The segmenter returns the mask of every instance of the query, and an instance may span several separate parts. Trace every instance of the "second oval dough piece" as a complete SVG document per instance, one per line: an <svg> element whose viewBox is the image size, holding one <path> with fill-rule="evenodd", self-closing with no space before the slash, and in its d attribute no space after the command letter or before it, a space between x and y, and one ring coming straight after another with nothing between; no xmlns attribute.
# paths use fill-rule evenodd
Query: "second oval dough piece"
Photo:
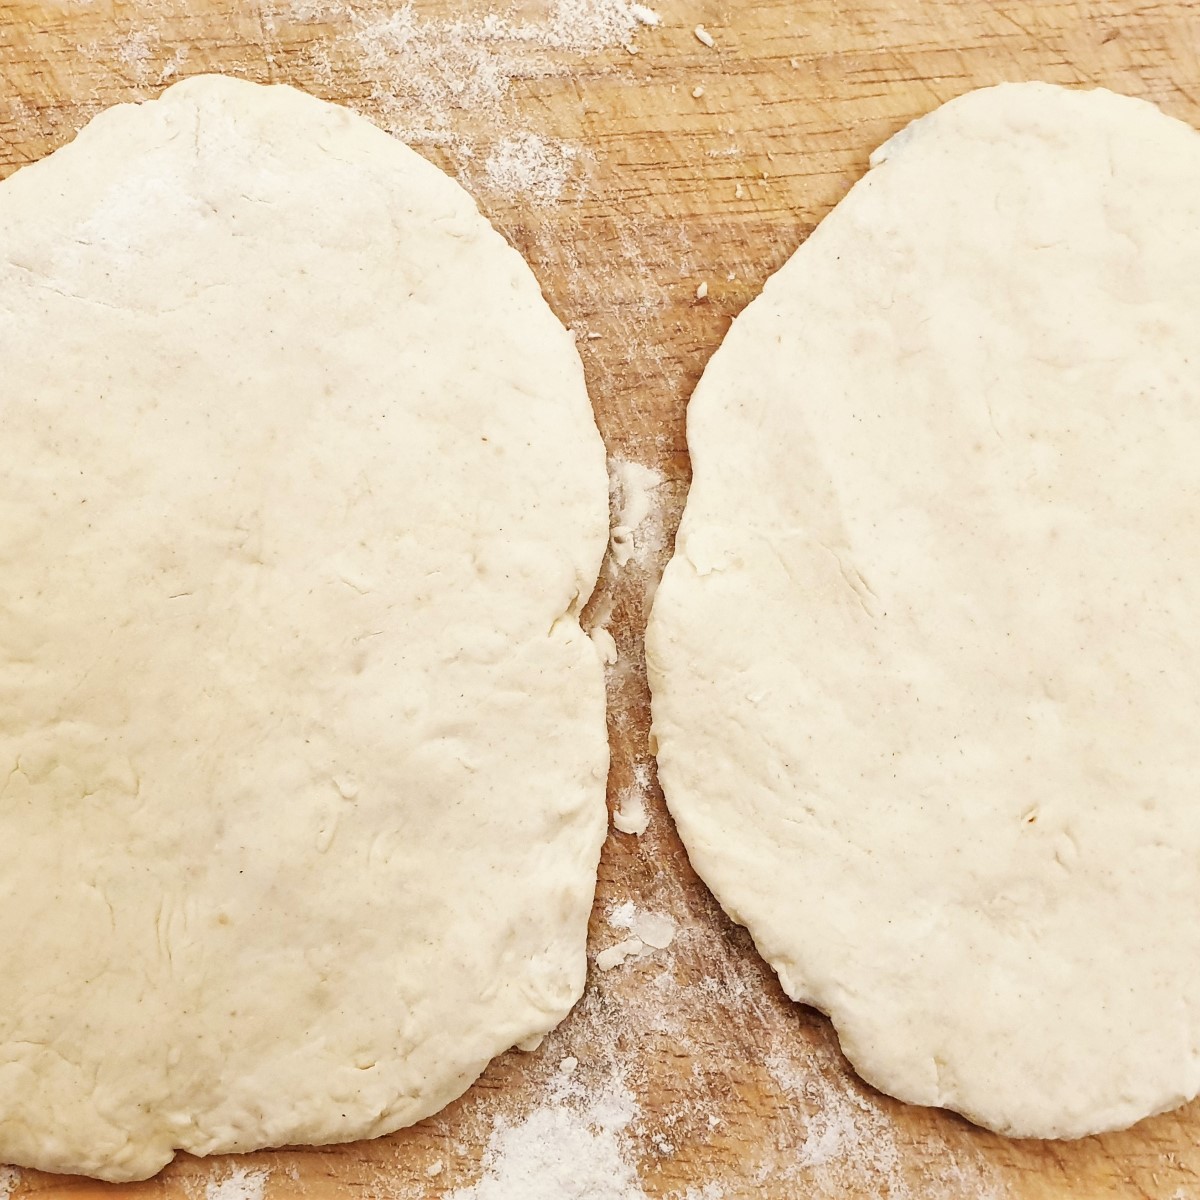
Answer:
<svg viewBox="0 0 1200 1200"><path fill-rule="evenodd" d="M1192 1097L1200 1085L1200 740L1200 135L1144 103L1107 93L1012 84L967 95L912 125L879 151L872 170L763 290L716 353L692 400L687 427L695 474L673 559L658 592L647 647L664 792L696 868L734 919L747 925L790 996L829 1012L849 1058L871 1083L910 1102L947 1106L1013 1135L1072 1137L1126 1125Z"/></svg>

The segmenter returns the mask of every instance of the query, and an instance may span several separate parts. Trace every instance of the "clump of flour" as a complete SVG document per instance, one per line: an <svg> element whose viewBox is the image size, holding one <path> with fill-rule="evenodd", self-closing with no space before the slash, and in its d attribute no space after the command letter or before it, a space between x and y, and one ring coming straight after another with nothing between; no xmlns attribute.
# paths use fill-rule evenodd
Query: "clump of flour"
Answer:
<svg viewBox="0 0 1200 1200"><path fill-rule="evenodd" d="M647 831L649 824L649 815L647 804L650 787L650 767L648 763L638 762L633 765L633 783L623 788L618 795L618 806L613 815L613 825L620 832L639 836Z"/></svg>
<svg viewBox="0 0 1200 1200"><path fill-rule="evenodd" d="M638 1112L632 1094L619 1078L613 1077L600 1087L586 1088L574 1078L577 1060L567 1057L550 1084L544 1103L519 1121L496 1117L483 1159L483 1176L472 1186L451 1192L446 1200L646 1200L622 1136Z"/></svg>
<svg viewBox="0 0 1200 1200"><path fill-rule="evenodd" d="M616 907L607 915L610 927L629 930L629 936L611 945L596 955L596 965L600 971L610 970L632 959L639 959L668 948L674 940L676 929L675 920L667 914L638 910L630 900Z"/></svg>
<svg viewBox="0 0 1200 1200"><path fill-rule="evenodd" d="M614 457L609 461L610 503L613 514L613 526L610 539L610 550L615 567L622 568L631 563L645 569L664 545L663 507L656 501L656 494L666 481L661 472L636 462Z"/></svg>

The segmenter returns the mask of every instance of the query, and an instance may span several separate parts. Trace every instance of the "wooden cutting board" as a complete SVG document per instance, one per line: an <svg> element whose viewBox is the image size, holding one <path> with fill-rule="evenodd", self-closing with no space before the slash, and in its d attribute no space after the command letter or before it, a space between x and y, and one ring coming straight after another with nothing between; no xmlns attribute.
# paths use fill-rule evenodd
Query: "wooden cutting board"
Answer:
<svg viewBox="0 0 1200 1200"><path fill-rule="evenodd" d="M661 23L622 27L609 0L544 0L488 22L488 1L417 0L412 8L372 0L0 0L0 176L48 154L105 105L155 95L169 80L213 69L292 84L354 107L410 140L463 183L530 262L553 308L577 333L600 426L613 456L654 469L631 561L606 573L595 612L609 620L621 657L610 673L613 802L644 791L651 819L643 836L614 832L605 848L589 952L622 940L632 913L670 914L679 926L671 947L604 973L592 967L586 999L537 1052L500 1058L458 1104L415 1128L376 1142L204 1161L183 1157L154 1181L124 1188L25 1172L0 1179L1 1196L256 1197L437 1197L485 1181L472 1200L589 1199L581 1180L607 1162L633 1198L890 1197L894 1199L1087 1197L1200 1198L1200 1102L1118 1134L1062 1144L1004 1140L943 1112L906 1107L858 1083L823 1016L789 1003L743 933L728 922L693 873L656 790L647 743L648 699L640 643L653 584L666 558L688 481L683 419L687 397L732 319L866 168L869 151L910 119L973 87L1022 78L1106 86L1146 98L1200 127L1200 15L1187 3L846 0L656 0ZM547 1183L552 1154L567 1153L578 1190Z"/></svg>

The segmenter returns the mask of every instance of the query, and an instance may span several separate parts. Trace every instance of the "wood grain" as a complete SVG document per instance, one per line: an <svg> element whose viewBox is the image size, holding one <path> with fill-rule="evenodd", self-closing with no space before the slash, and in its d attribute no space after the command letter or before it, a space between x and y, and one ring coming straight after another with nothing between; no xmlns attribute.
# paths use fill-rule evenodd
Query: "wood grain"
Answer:
<svg viewBox="0 0 1200 1200"><path fill-rule="evenodd" d="M610 678L614 799L651 765L646 739L648 703L640 645L650 593L686 492L685 405L692 386L735 315L863 172L870 150L909 120L971 87L1020 78L1102 85L1146 98L1200 127L1200 16L1188 3L863 0L660 0L661 27L638 30L629 49L545 49L498 43L506 74L495 102L449 108L437 137L418 148L464 181L487 214L528 258L553 308L577 332L599 421L611 453L661 470L666 541L644 566L609 573L600 603L610 602L621 662ZM861 1085L843 1061L827 1020L786 1000L744 933L729 924L693 872L654 789L650 830L641 838L613 833L604 851L591 950L619 940L604 915L622 900L675 916L681 930L671 950L608 973L592 972L585 1001L537 1053L503 1056L457 1104L415 1128L369 1144L265 1153L219 1164L183 1157L153 1182L121 1187L23 1172L13 1197L199 1197L235 1165L268 1168L265 1196L440 1196L476 1181L496 1118L517 1122L546 1102L548 1083L567 1054L598 1088L618 1077L634 1094L640 1115L623 1134L646 1196L712 1200L737 1197L1085 1197L1200 1198L1200 1102L1123 1133L1068 1143L1013 1142L974 1128L952 1114L903 1106ZM105 0L65 3L0 0L0 176L55 149L101 107L157 94L166 78L219 69L262 81L287 81L403 129L413 102L364 52L355 30L388 14L387 0L317 6L296 0ZM479 163L514 129L569 149L573 173L557 202L493 187ZM471 4L418 0L412 14L425 24L472 16ZM708 49L691 32L701 22L716 40Z"/></svg>

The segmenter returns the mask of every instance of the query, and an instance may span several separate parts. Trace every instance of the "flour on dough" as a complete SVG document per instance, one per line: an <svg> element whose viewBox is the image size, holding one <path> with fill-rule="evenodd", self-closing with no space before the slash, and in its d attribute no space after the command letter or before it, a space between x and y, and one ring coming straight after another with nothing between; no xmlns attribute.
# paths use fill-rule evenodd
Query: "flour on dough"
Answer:
<svg viewBox="0 0 1200 1200"><path fill-rule="evenodd" d="M694 864L731 916L747 926L790 995L830 1013L850 1061L877 1087L915 1103L948 1106L1006 1134L1067 1138L1122 1126L1185 1101L1200 1089L1200 743L1200 135L1145 103L1107 93L1029 84L973 92L917 122L875 156L876 166L766 286L715 354L690 404L688 432L695 473L673 560L658 593L647 644L661 782Z"/></svg>
<svg viewBox="0 0 1200 1200"><path fill-rule="evenodd" d="M0 187L0 994L0 1161L124 1180L152 1175L180 1148L201 1154L376 1136L426 1116L463 1092L492 1056L555 1026L584 985L586 928L605 823L605 694L598 655L575 619L596 578L608 535L606 462L572 340L547 307L530 272L459 187L423 159L351 113L288 89L210 77L180 83L156 102L104 112L70 145Z"/></svg>

